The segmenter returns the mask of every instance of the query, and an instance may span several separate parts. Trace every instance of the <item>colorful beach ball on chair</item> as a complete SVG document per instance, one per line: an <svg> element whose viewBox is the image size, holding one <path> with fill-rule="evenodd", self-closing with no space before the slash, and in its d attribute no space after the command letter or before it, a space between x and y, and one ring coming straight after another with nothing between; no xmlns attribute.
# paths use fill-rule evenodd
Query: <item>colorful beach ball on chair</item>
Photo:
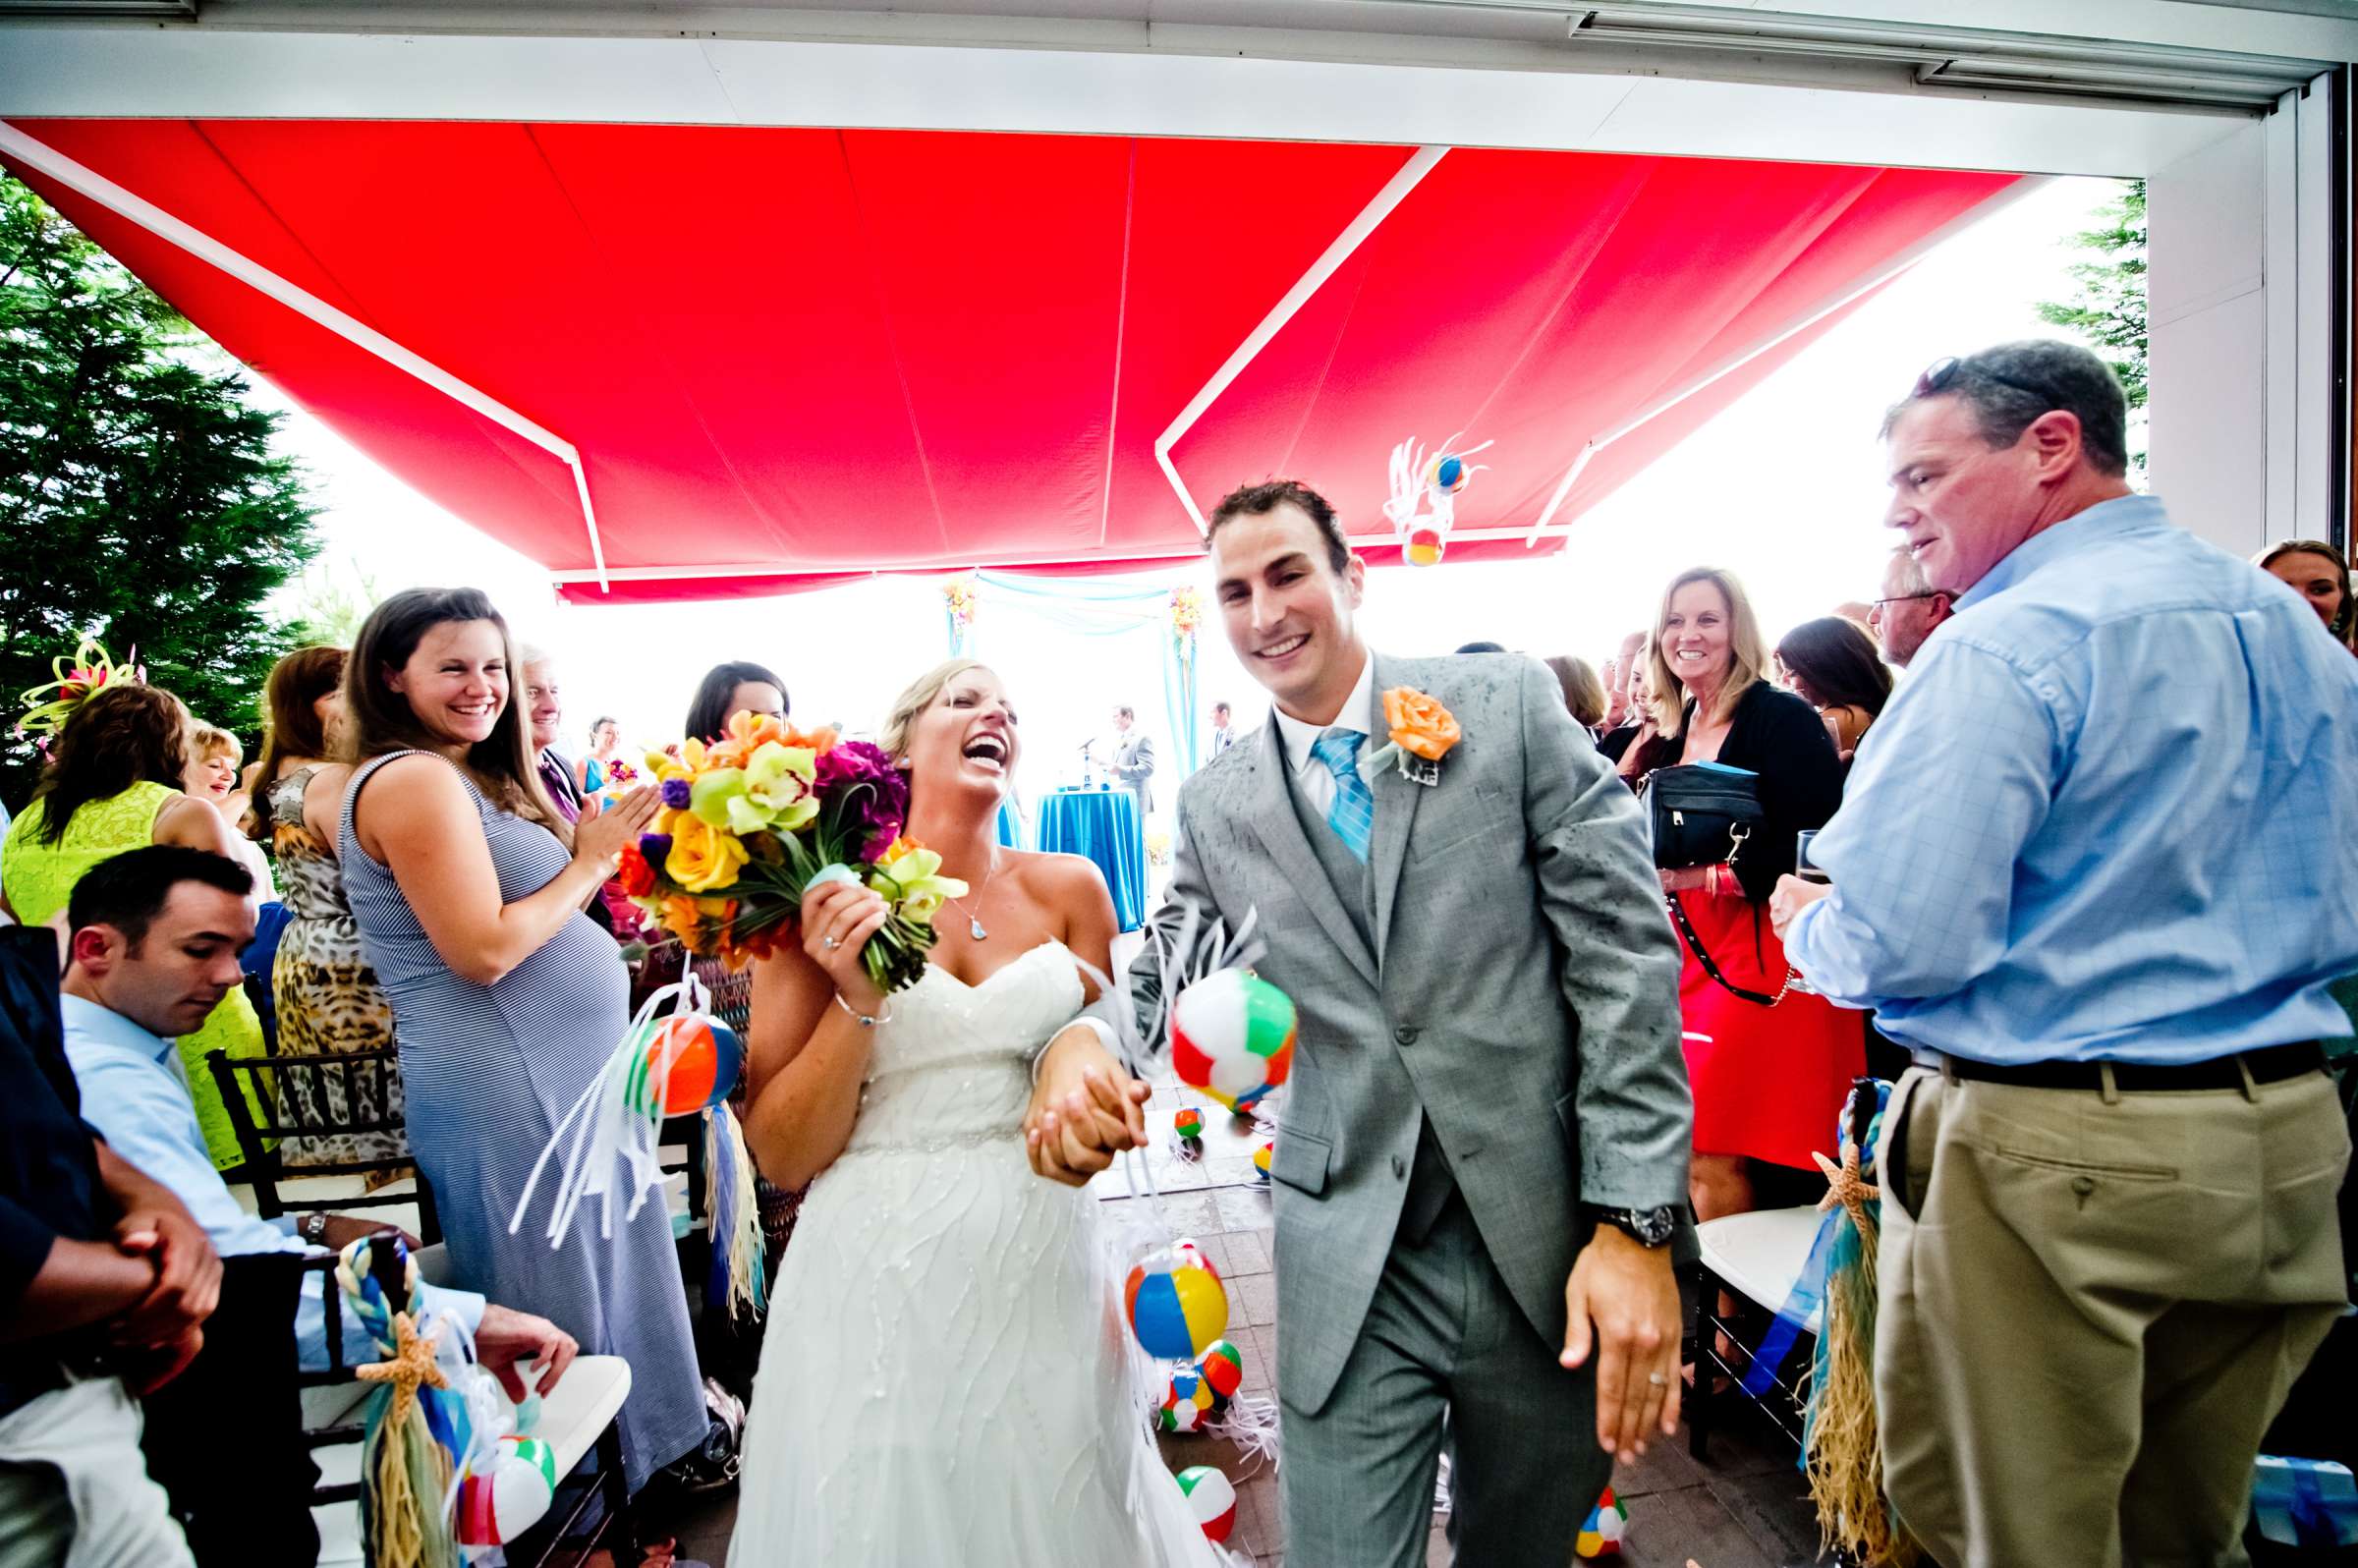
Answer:
<svg viewBox="0 0 2358 1568"><path fill-rule="evenodd" d="M1228 1310L1224 1287L1214 1266L1194 1242L1182 1240L1150 1253L1132 1267L1125 1284L1124 1313L1142 1346L1156 1359L1194 1363L1221 1338L1227 1325Z"/></svg>
<svg viewBox="0 0 2358 1568"><path fill-rule="evenodd" d="M492 1546L510 1542L540 1520L550 1508L557 1481L554 1449L538 1437L509 1435L498 1438L499 1454L488 1475L470 1473L460 1483L453 1537L464 1546Z"/></svg>
<svg viewBox="0 0 2358 1568"><path fill-rule="evenodd" d="M1224 970L1207 977L1182 991L1173 1007L1170 1029L1174 1069L1182 1082L1208 1094L1233 1111L1247 1111L1284 1082L1289 1072L1296 1039L1297 1010L1282 990L1241 970Z"/></svg>

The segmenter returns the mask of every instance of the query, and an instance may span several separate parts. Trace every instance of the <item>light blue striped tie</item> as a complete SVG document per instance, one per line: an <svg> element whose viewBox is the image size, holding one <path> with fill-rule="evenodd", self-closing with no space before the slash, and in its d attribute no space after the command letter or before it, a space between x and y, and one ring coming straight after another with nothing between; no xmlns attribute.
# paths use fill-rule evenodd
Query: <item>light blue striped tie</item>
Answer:
<svg viewBox="0 0 2358 1568"><path fill-rule="evenodd" d="M1357 759L1367 737L1363 733L1337 730L1324 733L1313 744L1312 755L1330 771L1336 781L1336 792L1324 818L1356 859L1363 864L1369 861L1373 822L1373 798L1371 788L1360 772Z"/></svg>

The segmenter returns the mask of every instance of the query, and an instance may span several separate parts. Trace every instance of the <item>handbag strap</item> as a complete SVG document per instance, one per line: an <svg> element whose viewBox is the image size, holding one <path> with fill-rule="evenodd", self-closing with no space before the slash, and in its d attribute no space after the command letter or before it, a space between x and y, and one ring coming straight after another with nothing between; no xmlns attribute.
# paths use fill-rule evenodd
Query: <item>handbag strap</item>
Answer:
<svg viewBox="0 0 2358 1568"><path fill-rule="evenodd" d="M1665 900L1676 926L1710 978L1738 998L1763 1006L1775 1007L1791 990L1799 973L1788 962L1785 978L1777 992L1771 995L1737 985L1724 976L1692 926L1677 894L1671 893Z"/></svg>

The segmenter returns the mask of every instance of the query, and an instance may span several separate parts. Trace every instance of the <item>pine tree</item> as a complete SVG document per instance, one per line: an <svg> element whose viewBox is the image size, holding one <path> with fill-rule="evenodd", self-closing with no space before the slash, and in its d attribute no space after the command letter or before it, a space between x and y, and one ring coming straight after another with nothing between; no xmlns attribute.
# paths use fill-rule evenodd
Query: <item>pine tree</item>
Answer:
<svg viewBox="0 0 2358 1568"><path fill-rule="evenodd" d="M2125 181L2121 195L2099 211L2102 226L2076 235L2075 243L2095 257L2072 265L2070 271L2079 288L2078 299L2067 304L2042 303L2036 308L2046 322L2072 330L2105 356L2124 388L2133 427L2146 404L2148 391L2147 243L2146 182L2142 180ZM2134 453L2134 465L2142 472L2145 454Z"/></svg>
<svg viewBox="0 0 2358 1568"><path fill-rule="evenodd" d="M271 664L296 639L265 615L265 601L316 552L311 508L295 465L271 450L279 417L247 402L245 377L164 302L21 184L0 174L0 703L50 678L50 660L95 634L120 662L136 648L151 682L176 692L199 717L254 739L260 688ZM40 756L23 736L0 740L0 799L20 810L36 782Z"/></svg>

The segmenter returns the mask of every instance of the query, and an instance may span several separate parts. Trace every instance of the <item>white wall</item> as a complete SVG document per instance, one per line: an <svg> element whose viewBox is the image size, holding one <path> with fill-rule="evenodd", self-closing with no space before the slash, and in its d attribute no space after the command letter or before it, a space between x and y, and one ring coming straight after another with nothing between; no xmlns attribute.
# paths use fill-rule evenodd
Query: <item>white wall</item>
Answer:
<svg viewBox="0 0 2358 1568"><path fill-rule="evenodd" d="M2249 554L2272 539L2330 533L2330 278L2329 99L2322 80L2307 95L2288 94L2277 112L2157 172L2149 183L2150 482L2179 524L2236 553Z"/></svg>
<svg viewBox="0 0 2358 1568"><path fill-rule="evenodd" d="M2247 553L2265 538L2267 488L2267 306L2264 233L2266 214L2266 122L2258 122L2157 174L2149 181L2150 482L2179 524L2236 553Z"/></svg>

